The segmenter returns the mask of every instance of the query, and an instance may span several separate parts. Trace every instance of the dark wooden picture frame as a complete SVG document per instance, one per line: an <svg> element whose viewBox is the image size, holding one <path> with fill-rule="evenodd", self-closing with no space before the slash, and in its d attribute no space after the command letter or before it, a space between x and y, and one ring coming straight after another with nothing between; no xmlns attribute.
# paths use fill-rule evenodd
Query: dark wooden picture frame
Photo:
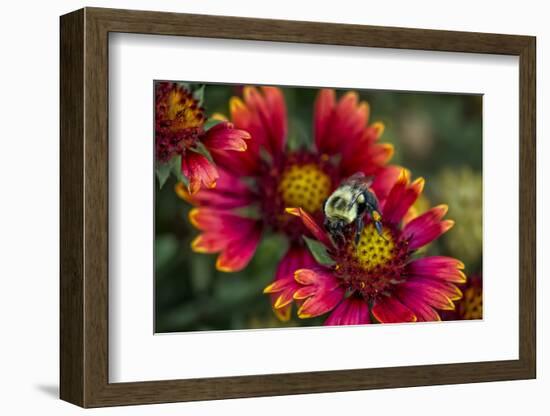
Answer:
<svg viewBox="0 0 550 416"><path fill-rule="evenodd" d="M61 159L60 334L60 395L63 400L85 407L92 407L310 393L524 379L536 378L536 279L535 270L536 226L535 69L536 42L534 37L522 36L349 25L92 8L85 8L63 16L60 21L61 107ZM519 131L520 179L519 191L520 207L519 326L519 359L515 360L281 374L127 383L109 383L108 372L108 42L109 32L115 32L355 46L510 55L518 56L520 69Z"/></svg>

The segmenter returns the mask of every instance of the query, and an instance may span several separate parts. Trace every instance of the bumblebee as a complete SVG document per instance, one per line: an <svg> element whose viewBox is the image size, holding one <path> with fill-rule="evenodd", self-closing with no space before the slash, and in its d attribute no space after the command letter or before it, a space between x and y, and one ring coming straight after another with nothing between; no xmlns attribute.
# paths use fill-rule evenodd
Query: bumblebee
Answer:
<svg viewBox="0 0 550 416"><path fill-rule="evenodd" d="M361 171L344 180L340 185L328 198L324 203L323 208L325 216L324 227L331 236L334 242L339 245L345 241L345 230L355 222L355 237L354 239L356 246L359 241L362 232L364 228L364 214L368 213L373 222L378 234L383 238L381 216L379 212L378 201L375 195L370 189L372 182L372 178L365 176Z"/></svg>

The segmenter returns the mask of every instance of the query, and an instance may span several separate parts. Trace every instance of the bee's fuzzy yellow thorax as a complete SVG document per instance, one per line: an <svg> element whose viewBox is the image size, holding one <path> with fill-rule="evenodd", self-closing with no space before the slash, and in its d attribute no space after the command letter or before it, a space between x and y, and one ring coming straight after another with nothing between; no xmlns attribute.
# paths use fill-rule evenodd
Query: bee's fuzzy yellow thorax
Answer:
<svg viewBox="0 0 550 416"><path fill-rule="evenodd" d="M334 191L330 196L325 207L325 214L328 218L344 220L348 224L349 224L356 220L357 214L357 205L348 203L353 199L353 194L349 187L341 187Z"/></svg>

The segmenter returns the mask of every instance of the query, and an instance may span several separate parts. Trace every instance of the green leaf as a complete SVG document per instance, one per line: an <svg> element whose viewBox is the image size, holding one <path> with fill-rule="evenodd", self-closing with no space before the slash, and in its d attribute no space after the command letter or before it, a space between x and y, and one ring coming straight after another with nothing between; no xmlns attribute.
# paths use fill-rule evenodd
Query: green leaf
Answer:
<svg viewBox="0 0 550 416"><path fill-rule="evenodd" d="M211 163L215 165L215 164L211 155L209 151L203 143L199 141L197 141L196 146L193 150L202 155L206 157Z"/></svg>
<svg viewBox="0 0 550 416"><path fill-rule="evenodd" d="M170 161L166 163L161 163L157 164L156 171L157 176L159 183L159 188L162 188L163 186L166 182L170 175L171 169L172 171L171 161Z"/></svg>
<svg viewBox="0 0 550 416"><path fill-rule="evenodd" d="M181 155L178 155L171 160L172 166L171 172L174 177L175 177L177 181L182 182L187 186L189 185L189 182L186 176L182 173L181 166Z"/></svg>
<svg viewBox="0 0 550 416"><path fill-rule="evenodd" d="M335 261L329 256L327 249L323 244L316 240L311 239L305 236L302 236L311 253L317 262L323 265L334 265Z"/></svg>
<svg viewBox="0 0 550 416"><path fill-rule="evenodd" d="M190 91L191 88L189 83L187 82L177 82L178 85L182 88L188 91Z"/></svg>
<svg viewBox="0 0 550 416"><path fill-rule="evenodd" d="M218 124L219 124L225 121L217 119L216 119L208 119L204 124L204 130L207 131Z"/></svg>
<svg viewBox="0 0 550 416"><path fill-rule="evenodd" d="M203 106L204 102L205 84L202 84L202 85L193 91L193 96L198 102L199 106Z"/></svg>
<svg viewBox="0 0 550 416"><path fill-rule="evenodd" d="M188 180L183 174L181 170L181 155L177 155L169 161L165 163L158 163L156 168L156 172L159 183L159 188L162 188L168 179L170 175L173 175L177 181L182 182L188 187Z"/></svg>

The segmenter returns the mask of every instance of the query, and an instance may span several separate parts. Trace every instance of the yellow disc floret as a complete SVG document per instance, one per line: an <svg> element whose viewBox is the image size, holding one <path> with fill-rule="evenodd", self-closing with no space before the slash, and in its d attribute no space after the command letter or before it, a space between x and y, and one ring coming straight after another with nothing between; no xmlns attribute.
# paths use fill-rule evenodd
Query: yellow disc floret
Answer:
<svg viewBox="0 0 550 416"><path fill-rule="evenodd" d="M354 256L356 261L363 270L367 271L371 271L380 266L384 266L395 258L395 245L390 231L386 229L383 230L383 237L379 235L373 223L371 223L366 225L360 237L358 244L350 244L348 249L352 258Z"/></svg>
<svg viewBox="0 0 550 416"><path fill-rule="evenodd" d="M179 130L187 128L194 128L202 126L205 120L204 111L198 104L198 101L187 91L181 88L173 88L170 92L167 98L167 118L172 121L170 128L173 130Z"/></svg>
<svg viewBox="0 0 550 416"><path fill-rule="evenodd" d="M466 289L464 293L464 301L460 304L459 311L463 317L463 319L469 320L478 319L482 319L482 292L481 288L475 287L471 287Z"/></svg>
<svg viewBox="0 0 550 416"><path fill-rule="evenodd" d="M315 164L308 164L300 165L296 164L290 166L283 172L281 181L279 182L278 191L281 196L286 207L299 207L311 213L320 210L325 199L329 196L331 187L331 181L329 176L325 173Z"/></svg>

